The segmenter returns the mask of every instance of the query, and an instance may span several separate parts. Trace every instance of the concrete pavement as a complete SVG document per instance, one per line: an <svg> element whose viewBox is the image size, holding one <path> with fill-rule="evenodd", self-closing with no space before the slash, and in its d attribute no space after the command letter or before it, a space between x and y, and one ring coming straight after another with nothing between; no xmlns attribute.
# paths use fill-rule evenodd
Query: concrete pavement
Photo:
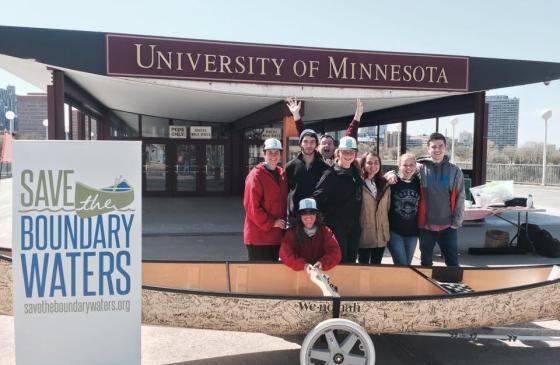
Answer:
<svg viewBox="0 0 560 365"><path fill-rule="evenodd" d="M227 364L236 365L256 365L267 364L274 365L299 364L299 350L303 337L281 337L255 333L249 333L152 326L142 325L142 364L209 365ZM525 365L529 363L543 365L560 363L560 341L538 341L510 342L495 340L486 340L472 341L464 339L458 339L402 335L372 335L376 353L376 364L385 365L406 365L410 364L429 365L447 365L498 364ZM15 365L13 325L13 317L0 315L0 365ZM550 327L558 328L558 321L534 322L512 330L518 335L523 335L548 333L559 337L560 331L546 329Z"/></svg>

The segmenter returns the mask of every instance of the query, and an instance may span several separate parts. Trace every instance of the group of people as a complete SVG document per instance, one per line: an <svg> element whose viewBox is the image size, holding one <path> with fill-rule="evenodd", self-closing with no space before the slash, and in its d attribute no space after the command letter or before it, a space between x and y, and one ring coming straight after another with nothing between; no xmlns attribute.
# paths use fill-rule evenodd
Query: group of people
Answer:
<svg viewBox="0 0 560 365"><path fill-rule="evenodd" d="M281 157L282 143L273 137L264 142L264 162L252 169L245 181L244 204L246 212L244 227L244 240L250 260L281 261L296 271L314 267L328 270L340 263L380 264L387 246L396 265L410 265L419 239L422 265L431 266L434 247L437 241L447 266L458 266L457 230L462 224L465 196L462 170L448 160L446 154L446 138L438 133L433 133L427 142L428 155L417 160L413 154L406 153L398 158L398 170L384 173L380 156L373 152L367 152L358 158L357 133L363 111L363 104L358 99L355 116L337 146L334 138L328 134L320 136L312 129L304 129L300 114L300 103L289 98L287 105L293 115L299 134L300 153L283 168L278 165Z"/></svg>

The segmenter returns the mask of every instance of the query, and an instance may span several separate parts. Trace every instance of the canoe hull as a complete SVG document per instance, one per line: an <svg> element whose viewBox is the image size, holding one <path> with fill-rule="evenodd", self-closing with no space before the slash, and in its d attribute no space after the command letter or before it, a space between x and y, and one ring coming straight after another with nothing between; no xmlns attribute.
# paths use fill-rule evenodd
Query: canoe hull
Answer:
<svg viewBox="0 0 560 365"><path fill-rule="evenodd" d="M206 329L248 332L257 332L275 335L296 335L305 334L313 328L319 322L332 318L332 311L318 311L310 313L300 309L303 302L309 302L309 298L301 299L247 297L176 292L147 288L143 288L142 295L142 321L147 324ZM331 300L312 300L314 306L328 308L331 304Z"/></svg>
<svg viewBox="0 0 560 365"><path fill-rule="evenodd" d="M381 300L377 299L363 300L340 300L339 317L358 323L370 333L394 333L439 331L513 324L539 320L560 318L560 283L556 283L523 290L514 290L506 293L437 299L422 299L412 298L401 300ZM257 332L275 335L305 335L317 324L326 319L333 318L333 309L338 305L331 300L323 300L312 298L280 299L171 292L143 288L142 322L157 325L249 332Z"/></svg>
<svg viewBox="0 0 560 365"><path fill-rule="evenodd" d="M358 310L341 311L340 317L353 321L361 325L370 333L391 333L445 331L458 329L500 326L549 319L560 319L560 283L556 283L525 289L516 289L502 293L494 293L486 295L460 296L438 299L384 300L366 300L342 301L342 304L350 308L358 308Z"/></svg>
<svg viewBox="0 0 560 365"><path fill-rule="evenodd" d="M269 296L247 294L212 293L144 286L142 290L142 321L147 324L207 329L264 333L274 335L304 335L320 322L336 316L350 320L362 326L370 333L391 333L439 331L513 324L539 320L560 318L560 280L554 280L526 286L484 293L466 294L433 297L427 296L381 298L377 297L367 298L360 297L354 298L343 297L339 300L334 298L311 297ZM0 256L0 314L12 315L12 259Z"/></svg>
<svg viewBox="0 0 560 365"><path fill-rule="evenodd" d="M12 302L13 298L12 283L12 266L10 260L4 259L0 255L0 314L12 315Z"/></svg>

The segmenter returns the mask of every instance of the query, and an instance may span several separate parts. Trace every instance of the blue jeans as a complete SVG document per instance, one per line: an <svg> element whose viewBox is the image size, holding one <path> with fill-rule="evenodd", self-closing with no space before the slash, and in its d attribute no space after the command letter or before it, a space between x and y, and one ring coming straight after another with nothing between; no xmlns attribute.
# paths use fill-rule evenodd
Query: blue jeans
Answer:
<svg viewBox="0 0 560 365"><path fill-rule="evenodd" d="M447 266L459 266L458 259L457 230L450 227L442 231L431 231L423 229L420 229L419 235L421 255L421 266L433 266L433 251L436 241L440 248Z"/></svg>
<svg viewBox="0 0 560 365"><path fill-rule="evenodd" d="M410 265L413 257L417 242L417 236L407 236L401 235L393 231L390 231L390 239L388 245L387 245L393 259L394 265Z"/></svg>
<svg viewBox="0 0 560 365"><path fill-rule="evenodd" d="M341 263L356 263L359 245L359 241L361 232L361 227L359 224L355 224L348 226L334 222L329 225L333 233L339 244L341 250L342 256Z"/></svg>

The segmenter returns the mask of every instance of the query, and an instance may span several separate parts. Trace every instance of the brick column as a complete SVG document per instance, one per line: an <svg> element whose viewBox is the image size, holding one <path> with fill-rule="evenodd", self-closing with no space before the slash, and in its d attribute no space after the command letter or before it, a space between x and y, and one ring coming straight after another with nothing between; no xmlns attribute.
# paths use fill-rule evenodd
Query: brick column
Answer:
<svg viewBox="0 0 560 365"><path fill-rule="evenodd" d="M51 69L52 79L52 85L47 85L48 113L48 136L50 140L65 140L64 102L64 75L62 71L54 69Z"/></svg>

